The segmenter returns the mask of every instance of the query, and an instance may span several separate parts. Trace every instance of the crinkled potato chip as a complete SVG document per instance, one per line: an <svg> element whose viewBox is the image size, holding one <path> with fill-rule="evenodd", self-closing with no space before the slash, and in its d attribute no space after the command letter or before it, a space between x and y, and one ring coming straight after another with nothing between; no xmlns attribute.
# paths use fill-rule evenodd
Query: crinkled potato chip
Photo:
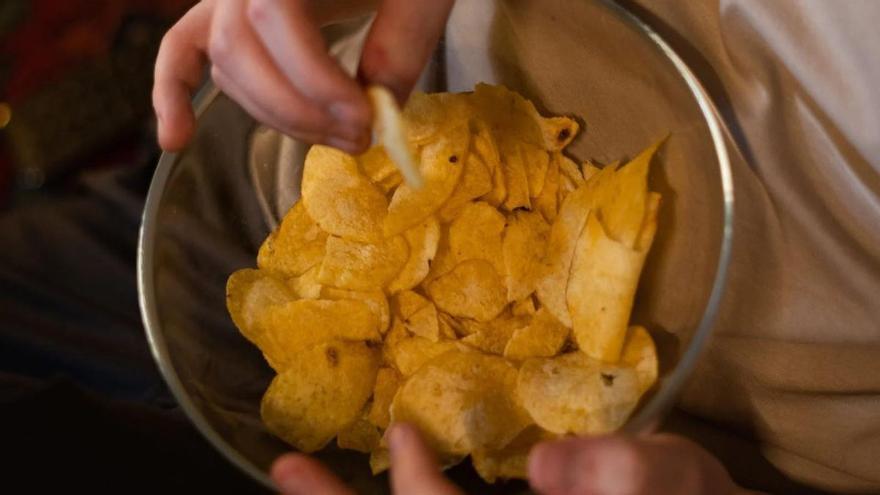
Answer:
<svg viewBox="0 0 880 495"><path fill-rule="evenodd" d="M545 308L541 308L530 321L529 325L516 329L506 344L503 350L504 357L512 360L519 361L535 357L552 357L559 353L570 334L570 330L559 322Z"/></svg>
<svg viewBox="0 0 880 495"><path fill-rule="evenodd" d="M375 315L378 321L378 331L383 334L388 330L390 323L390 310L388 301L384 293L380 290L366 291L356 291L341 289L330 287L324 287L321 292L321 297L325 299L334 300L348 299L361 301L365 303Z"/></svg>
<svg viewBox="0 0 880 495"><path fill-rule="evenodd" d="M621 356L620 364L634 369L636 373L640 392L643 393L652 387L658 376L658 362L655 344L650 335L644 327L636 325L629 327Z"/></svg>
<svg viewBox="0 0 880 495"><path fill-rule="evenodd" d="M508 342L511 338L519 329L529 326L531 318L527 316L501 316L487 323L482 323L475 322L476 331L462 338L461 342L481 351L492 354L502 355Z"/></svg>
<svg viewBox="0 0 880 495"><path fill-rule="evenodd" d="M400 273L408 259L409 249L405 239L400 235L384 239L377 243L365 243L332 236L328 237L326 245L326 254L319 271L319 281L323 284L345 289L366 291L380 289L384 287Z"/></svg>
<svg viewBox="0 0 880 495"><path fill-rule="evenodd" d="M403 118L393 95L386 87L373 85L367 89L367 95L371 102L374 114L373 129L377 141L381 143L394 163L401 172L409 186L417 189L423 186L423 180L415 162L407 137L406 122Z"/></svg>
<svg viewBox="0 0 880 495"><path fill-rule="evenodd" d="M278 229L270 234L259 249L257 260L257 264L260 269L276 272L289 276L296 276L300 275L310 268L319 264L324 257L324 247L327 235L307 213L302 202L297 202L284 217Z"/></svg>
<svg viewBox="0 0 880 495"><path fill-rule="evenodd" d="M382 367L377 372L373 394L373 399L368 416L368 421L377 427L385 430L390 425L390 408L392 400L403 380L401 375L396 369L389 367Z"/></svg>
<svg viewBox="0 0 880 495"><path fill-rule="evenodd" d="M646 252L633 250L609 238L596 215L591 214L577 244L567 289L566 297L573 324L573 333L579 348L590 357L607 362L617 362L620 357L639 277L645 257Z"/></svg>
<svg viewBox="0 0 880 495"><path fill-rule="evenodd" d="M407 230L403 234L409 248L409 257L398 275L388 284L388 291L393 294L402 291L411 289L417 286L429 273L432 261L436 255L441 234L440 226L436 218L431 216L418 225Z"/></svg>
<svg viewBox="0 0 880 495"><path fill-rule="evenodd" d="M504 264L502 260L502 238L506 223L504 215L487 203L482 201L467 204L459 216L449 225L449 244L455 261L478 260L484 260L492 264L499 273L504 273Z"/></svg>
<svg viewBox="0 0 880 495"><path fill-rule="evenodd" d="M602 364L579 352L574 352L548 359L528 359L520 368L517 383L517 394L522 405L529 413L536 424L553 433L560 434L601 434L613 431L623 424L637 404L640 394L636 373L628 368Z"/></svg>
<svg viewBox="0 0 880 495"><path fill-rule="evenodd" d="M516 301L527 297L535 291L538 280L542 274L542 261L544 257L550 232L550 227L539 212L517 211L508 217L507 226L504 232L502 247L502 254L508 301Z"/></svg>
<svg viewBox="0 0 880 495"><path fill-rule="evenodd" d="M228 278L226 288L226 305L234 324L247 339L256 344L259 340L263 330L256 324L262 312L272 307L283 305L294 300L296 296L285 284L282 280L264 271L253 269L243 269L235 272Z"/></svg>
<svg viewBox="0 0 880 495"><path fill-rule="evenodd" d="M498 479L526 479L528 459L532 447L539 443L557 438L557 436L545 431L538 426L532 425L524 430L504 448L496 450L480 449L475 450L471 455L474 467L481 478L488 483L493 483Z"/></svg>
<svg viewBox="0 0 880 495"><path fill-rule="evenodd" d="M337 436L337 444L339 448L353 450L364 453L370 453L378 447L381 438L381 434L375 425L363 418L358 418L352 423L340 431Z"/></svg>
<svg viewBox="0 0 880 495"><path fill-rule="evenodd" d="M355 158L336 149L319 145L311 146L307 155L303 171L302 188L302 201L309 216L326 232L346 239L364 242L375 242L382 238L382 226L385 219L388 203L383 193L360 173Z"/></svg>
<svg viewBox="0 0 880 495"><path fill-rule="evenodd" d="M446 353L427 363L401 386L392 404L391 415L393 422L409 422L418 427L429 445L442 455L465 455L477 448L498 449L503 448L531 423L528 416L517 403L514 393L517 370L502 358L469 351L454 351Z"/></svg>
<svg viewBox="0 0 880 495"><path fill-rule="evenodd" d="M471 201L489 193L492 189L492 176L486 165L478 155L472 152L468 156L464 163L464 168L458 185L444 205L440 208L438 215L443 222L450 222L460 215L463 210Z"/></svg>
<svg viewBox="0 0 880 495"><path fill-rule="evenodd" d="M440 328L437 311L434 304L417 293L410 291L406 291L398 294L396 298L398 312L406 327L412 334L436 342L440 339Z"/></svg>
<svg viewBox="0 0 880 495"><path fill-rule="evenodd" d="M496 317L504 308L507 304L506 289L501 278L490 263L482 260L468 260L459 264L451 271L428 284L427 289L428 296L432 299L439 309L451 315L466 318L472 318L479 321L488 321Z"/></svg>
<svg viewBox="0 0 880 495"><path fill-rule="evenodd" d="M378 341L380 337L378 319L368 305L362 301L344 299L335 301L325 300L298 300L265 309L257 322L261 333L257 342L258 347L262 350L271 367L277 371L282 371L290 366L298 353L307 348L323 342L338 339L358 341Z"/></svg>
<svg viewBox="0 0 880 495"><path fill-rule="evenodd" d="M404 376L410 376L417 372L425 363L438 356L457 348L456 341L442 340L435 342L421 337L415 336L401 339L389 347L388 352L391 362L398 371Z"/></svg>
<svg viewBox="0 0 880 495"><path fill-rule="evenodd" d="M333 341L314 346L294 354L287 370L275 377L263 398L261 405L261 415L264 423L270 431L302 452L310 453L318 450L328 443L337 433L356 419L371 394L379 362L378 354L363 343Z"/></svg>

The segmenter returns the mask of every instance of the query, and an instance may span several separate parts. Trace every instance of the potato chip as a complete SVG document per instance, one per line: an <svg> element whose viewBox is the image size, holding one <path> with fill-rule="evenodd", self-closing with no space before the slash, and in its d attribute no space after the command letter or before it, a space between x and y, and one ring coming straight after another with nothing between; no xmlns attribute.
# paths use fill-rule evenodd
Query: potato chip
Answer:
<svg viewBox="0 0 880 495"><path fill-rule="evenodd" d="M517 394L522 405L529 413L536 424L553 433L560 434L601 434L615 430L623 424L637 404L640 395L636 373L628 368L602 364L579 352L575 352L547 359L536 358L525 361L520 369L517 382Z"/></svg>
<svg viewBox="0 0 880 495"><path fill-rule="evenodd" d="M635 248L640 251L646 252L650 250L657 228L657 217L661 201L661 194L654 192L649 192L646 199L645 216Z"/></svg>
<svg viewBox="0 0 880 495"><path fill-rule="evenodd" d="M571 118L559 116L560 117L542 117L535 111L544 140L544 148L549 151L558 151L566 147L575 137L579 129L579 124Z"/></svg>
<svg viewBox="0 0 880 495"><path fill-rule="evenodd" d="M640 392L643 393L652 387L658 377L658 362L655 344L647 330L641 326L631 326L628 330L621 357L620 364L631 368L636 372Z"/></svg>
<svg viewBox="0 0 880 495"><path fill-rule="evenodd" d="M480 477L488 483L493 483L498 479L526 479L528 460L532 447L541 442L555 439L557 436L546 431L532 424L524 430L504 448L496 450L480 449L475 450L471 455L473 465Z"/></svg>
<svg viewBox="0 0 880 495"><path fill-rule="evenodd" d="M457 322L454 318L441 312L438 312L438 318L440 338L451 340L457 340L459 336L457 329L459 326Z"/></svg>
<svg viewBox="0 0 880 495"><path fill-rule="evenodd" d="M384 220L384 232L387 237L398 234L416 225L437 211L449 198L458 183L469 148L470 135L466 124L451 130L443 136L428 144L422 149L420 159L420 170L424 180L424 186L417 190L412 188L406 183L397 188L388 207L388 213Z"/></svg>
<svg viewBox="0 0 880 495"><path fill-rule="evenodd" d="M492 177L484 162L476 153L469 153L464 163L464 169L458 184L450 197L437 213L443 222L450 222L460 215L466 206L472 201L492 191Z"/></svg>
<svg viewBox="0 0 880 495"><path fill-rule="evenodd" d="M440 93L426 94L415 90L410 96L403 110L403 116L406 126L407 136L410 143L418 145L423 145L437 138L451 126L455 126L467 121L470 112L466 94Z"/></svg>
<svg viewBox="0 0 880 495"><path fill-rule="evenodd" d="M512 315L517 316L530 316L536 314L536 309L533 298L529 296L515 302L514 303L511 308Z"/></svg>
<svg viewBox="0 0 880 495"><path fill-rule="evenodd" d="M440 329L436 307L433 303L415 292L409 291L404 291L397 295L396 300L398 313L407 329L414 335L436 342L440 339Z"/></svg>
<svg viewBox="0 0 880 495"><path fill-rule="evenodd" d="M295 293L297 298L302 299L317 299L321 297L322 286L318 278L320 270L320 264L308 269L308 270L298 277L292 277L287 280L288 287Z"/></svg>
<svg viewBox="0 0 880 495"><path fill-rule="evenodd" d="M330 300L337 300L346 299L362 301L367 305L376 317L378 322L378 331L383 334L388 330L390 323L390 310L388 301L384 293L380 290L366 291L354 291L329 287L324 287L321 292L321 297Z"/></svg>
<svg viewBox="0 0 880 495"><path fill-rule="evenodd" d="M549 163L544 182L544 186L537 198L532 201L533 210L540 212L547 222L553 222L557 215L558 203L558 192L560 183L559 172L558 154L554 154Z"/></svg>
<svg viewBox="0 0 880 495"><path fill-rule="evenodd" d="M400 176L400 172L394 164L382 145L377 145L371 147L363 153L355 157L360 173L364 176L371 182L375 184L393 176Z"/></svg>
<svg viewBox="0 0 880 495"><path fill-rule="evenodd" d="M580 170L581 174L583 175L584 181L588 181L603 168L589 161L586 161L581 165ZM618 167L620 162L616 161L608 165L608 166L613 168L615 171Z"/></svg>
<svg viewBox="0 0 880 495"><path fill-rule="evenodd" d="M364 243L331 236L327 239L325 256L319 272L319 281L323 284L346 289L366 291L380 289L384 287L400 273L408 259L409 249L405 239L400 235L384 239L377 243Z"/></svg>
<svg viewBox="0 0 880 495"><path fill-rule="evenodd" d="M378 448L370 453L369 464L373 475L377 475L389 469L390 467L390 454L387 448Z"/></svg>
<svg viewBox="0 0 880 495"><path fill-rule="evenodd" d="M590 357L607 362L617 362L620 355L639 278L646 252L633 250L609 238L595 214L591 214L578 242L569 278L566 297L573 324L573 334L580 349Z"/></svg>
<svg viewBox="0 0 880 495"><path fill-rule="evenodd" d="M357 418L354 422L342 429L337 436L337 444L339 448L353 450L364 453L369 453L378 447L381 438L381 434L375 425L363 418Z"/></svg>
<svg viewBox="0 0 880 495"><path fill-rule="evenodd" d="M403 181L403 177L399 174L395 174L387 177L376 183L375 182L376 187L380 189L385 195L391 197L393 194Z"/></svg>
<svg viewBox="0 0 880 495"><path fill-rule="evenodd" d="M540 302L562 323L569 328L573 325L567 309L566 292L571 265L578 239L596 200L595 191L613 178L614 169L606 168L567 197L561 205L556 219L552 225L546 251L542 265L542 274L537 284L537 292Z"/></svg>
<svg viewBox="0 0 880 495"><path fill-rule="evenodd" d="M367 419L371 423L377 427L385 430L390 425L390 408L392 400L403 380L401 375L396 369L389 367L382 367L378 371L373 392L373 399Z"/></svg>
<svg viewBox="0 0 880 495"><path fill-rule="evenodd" d="M282 280L264 271L253 269L243 269L235 272L228 278L226 288L226 305L234 324L247 339L254 343L258 343L262 330L257 324L261 312L275 306L283 305L293 300L297 297L285 284Z"/></svg>
<svg viewBox="0 0 880 495"><path fill-rule="evenodd" d="M331 340L376 341L380 340L379 325L378 319L368 305L362 301L344 299L335 301L325 300L298 300L264 309L257 322L261 332L256 344L263 352L271 367L277 371L282 371L290 366L298 353L317 344Z"/></svg>
<svg viewBox="0 0 880 495"><path fill-rule="evenodd" d="M436 252L434 257L431 261L429 271L425 277L420 284L424 287L437 278L448 273L456 266L457 262L450 246L449 237L449 225L441 225L440 230L440 236Z"/></svg>
<svg viewBox="0 0 880 495"><path fill-rule="evenodd" d="M324 247L327 235L307 213L302 202L297 202L284 217L278 229L270 234L260 247L257 258L257 264L260 269L281 273L286 276L298 276L310 268L319 264L324 256Z"/></svg>
<svg viewBox="0 0 880 495"><path fill-rule="evenodd" d="M302 192L302 201L309 216L326 232L346 239L364 242L375 242L382 238L382 227L386 214L388 203L383 193L372 184L359 172L357 163L353 157L333 148L319 145L311 147L306 157L301 188Z"/></svg>
<svg viewBox="0 0 880 495"><path fill-rule="evenodd" d="M427 362L438 356L457 348L457 344L453 341L447 340L440 340L436 342L421 337L415 336L401 339L388 348L388 354L391 362L394 366L403 376L407 377L413 375Z"/></svg>
<svg viewBox="0 0 880 495"><path fill-rule="evenodd" d="M559 165L560 173L562 174L574 184L575 189L583 185L586 181L580 167L572 160L560 152L553 155Z"/></svg>
<svg viewBox="0 0 880 495"><path fill-rule="evenodd" d="M552 357L560 352L568 337L570 330L553 317L546 308L541 308L530 321L528 325L515 330L503 349L503 356L511 360L519 361L534 357Z"/></svg>
<svg viewBox="0 0 880 495"><path fill-rule="evenodd" d="M530 198L535 198L539 196L543 189L550 160L550 156L547 151L537 146L526 143L520 143L520 152L525 167L528 184L529 194Z"/></svg>
<svg viewBox="0 0 880 495"><path fill-rule="evenodd" d="M409 248L409 256L404 266L394 279L388 285L388 292L393 294L405 290L411 289L418 285L428 274L431 267L431 263L437 252L441 232L439 224L432 215L419 224L405 231L403 235Z"/></svg>
<svg viewBox="0 0 880 495"><path fill-rule="evenodd" d="M480 321L488 321L494 318L503 310L507 303L506 290L501 278L491 264L482 260L468 260L457 265L453 270L433 281L426 288L428 295L441 310L454 316L470 318Z"/></svg>
<svg viewBox="0 0 880 495"><path fill-rule="evenodd" d="M531 318L527 316L501 316L490 322L476 325L478 330L462 338L461 342L478 350L491 354L502 355L506 346L514 333L520 329L529 326Z"/></svg>
<svg viewBox="0 0 880 495"><path fill-rule="evenodd" d="M518 211L508 217L507 226L504 232L502 247L502 255L508 301L515 301L523 299L533 293L536 288L537 282L542 273L542 260L545 254L550 231L550 227L539 212Z"/></svg>
<svg viewBox="0 0 880 495"><path fill-rule="evenodd" d="M623 167L617 170L614 176L598 194L600 194L601 221L611 239L621 243L629 248L634 248L639 233L645 216L645 212L647 192L647 175L651 158L662 142L658 142L641 153L634 159Z"/></svg>
<svg viewBox="0 0 880 495"><path fill-rule="evenodd" d="M499 206L506 200L507 194L506 181L497 144L488 127L483 122L475 121L476 128L476 132L473 137L473 152L478 156L485 165L487 170L490 174L491 179L492 189L481 198L495 207Z"/></svg>
<svg viewBox="0 0 880 495"><path fill-rule="evenodd" d="M392 422L409 422L418 427L428 444L442 455L465 455L476 448L499 449L506 445L532 422L516 402L514 394L517 373L515 368L501 358L476 352L454 351L446 353L427 363L401 386L392 403L391 414Z"/></svg>
<svg viewBox="0 0 880 495"><path fill-rule="evenodd" d="M333 341L314 346L292 355L290 365L285 371L274 378L263 398L261 405L261 415L264 423L270 431L302 452L310 453L318 450L328 443L337 433L357 418L371 393L379 363L378 354L363 343Z"/></svg>
<svg viewBox="0 0 880 495"><path fill-rule="evenodd" d="M521 144L507 141L502 141L501 145L502 167L505 179L505 184L507 196L503 204L504 208L509 211L513 211L519 208L531 209L531 204L529 190L529 184L526 167L521 151Z"/></svg>
<svg viewBox="0 0 880 495"><path fill-rule="evenodd" d="M373 121L373 131L376 141L382 144L391 159L404 177L409 186L417 189L422 187L423 181L420 173L417 167L407 138L406 125L394 96L386 87L374 85L367 88L367 95L371 102L374 116Z"/></svg>
<svg viewBox="0 0 880 495"><path fill-rule="evenodd" d="M453 257L457 261L475 260L484 260L492 264L499 273L504 273L504 264L502 258L502 238L506 224L504 216L488 203L480 201L466 205L459 216L449 225L449 243Z"/></svg>

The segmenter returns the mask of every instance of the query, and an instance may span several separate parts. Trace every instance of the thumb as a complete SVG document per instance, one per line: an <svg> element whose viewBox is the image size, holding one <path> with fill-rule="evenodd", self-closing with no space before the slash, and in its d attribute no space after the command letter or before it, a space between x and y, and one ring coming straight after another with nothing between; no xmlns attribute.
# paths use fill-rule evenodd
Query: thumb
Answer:
<svg viewBox="0 0 880 495"><path fill-rule="evenodd" d="M383 0L378 9L376 17L365 43L359 70L359 77L363 83L384 85L392 91L401 104L405 102L442 33L455 0Z"/></svg>

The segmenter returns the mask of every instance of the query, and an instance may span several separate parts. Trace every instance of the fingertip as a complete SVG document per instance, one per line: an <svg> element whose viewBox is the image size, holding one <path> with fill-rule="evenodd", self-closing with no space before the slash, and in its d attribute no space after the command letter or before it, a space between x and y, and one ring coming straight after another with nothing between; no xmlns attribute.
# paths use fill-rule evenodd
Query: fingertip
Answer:
<svg viewBox="0 0 880 495"><path fill-rule="evenodd" d="M543 492L550 492L558 488L565 461L564 446L561 442L542 442L533 447L528 457L527 470L529 482L533 489Z"/></svg>

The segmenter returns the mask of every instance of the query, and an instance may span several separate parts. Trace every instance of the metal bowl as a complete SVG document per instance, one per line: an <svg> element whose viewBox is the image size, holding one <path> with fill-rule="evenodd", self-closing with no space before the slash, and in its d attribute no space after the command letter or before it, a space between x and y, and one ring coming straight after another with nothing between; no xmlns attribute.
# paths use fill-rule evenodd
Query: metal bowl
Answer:
<svg viewBox="0 0 880 495"><path fill-rule="evenodd" d="M669 135L650 176L651 188L664 194L658 234L643 275L633 319L650 327L660 350L661 380L623 429L632 433L654 429L674 402L709 336L724 287L732 237L733 189L722 125L707 95L688 67L653 30L622 8L609 1L520 0L516 1L458 0L443 40L419 84L424 90L470 90L477 81L502 83L533 99L545 111L582 116L586 130L570 148L572 156L605 162L632 155L659 138ZM140 304L147 336L159 368L179 403L205 437L231 462L269 488L274 488L266 472L274 458L289 448L266 431L259 420L259 400L273 374L258 351L237 333L225 309L224 286L230 272L254 264L257 247L296 198L306 146L259 126L236 105L209 85L194 99L199 126L192 144L184 152L163 154L147 197L138 250L138 277ZM365 456L329 447L315 455L363 493L387 493L385 478L370 476ZM334 53L351 69L368 19L355 21L330 33ZM521 492L525 484L482 485L465 462L449 472L456 482L482 492Z"/></svg>

